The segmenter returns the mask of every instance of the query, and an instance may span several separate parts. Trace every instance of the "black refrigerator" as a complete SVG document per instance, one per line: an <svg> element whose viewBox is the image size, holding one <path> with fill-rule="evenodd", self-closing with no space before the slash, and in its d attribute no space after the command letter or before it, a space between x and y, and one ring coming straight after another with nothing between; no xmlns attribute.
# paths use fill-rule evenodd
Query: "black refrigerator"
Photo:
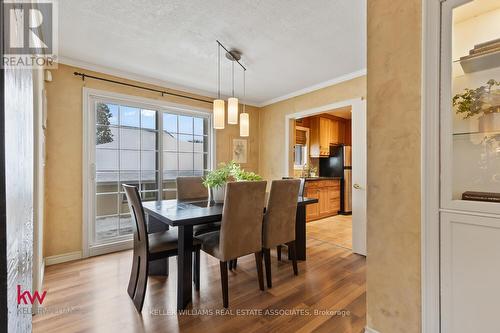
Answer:
<svg viewBox="0 0 500 333"><path fill-rule="evenodd" d="M319 173L320 177L332 177L339 178L341 182L340 205L340 209L339 213L347 215L352 213L352 183L351 146L343 145L331 145L329 157L325 158L320 158L319 165Z"/></svg>

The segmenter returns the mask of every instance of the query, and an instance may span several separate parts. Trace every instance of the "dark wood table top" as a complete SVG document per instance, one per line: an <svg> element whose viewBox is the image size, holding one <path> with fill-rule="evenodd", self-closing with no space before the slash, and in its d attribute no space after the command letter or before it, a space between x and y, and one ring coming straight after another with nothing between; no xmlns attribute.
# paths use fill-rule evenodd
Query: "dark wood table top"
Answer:
<svg viewBox="0 0 500 333"><path fill-rule="evenodd" d="M220 221L222 217L223 204L208 201L179 202L176 200L164 200L160 201L153 201L143 202L144 212L171 226L194 225ZM298 197L298 205L299 207L310 204L317 203L318 199L314 198Z"/></svg>

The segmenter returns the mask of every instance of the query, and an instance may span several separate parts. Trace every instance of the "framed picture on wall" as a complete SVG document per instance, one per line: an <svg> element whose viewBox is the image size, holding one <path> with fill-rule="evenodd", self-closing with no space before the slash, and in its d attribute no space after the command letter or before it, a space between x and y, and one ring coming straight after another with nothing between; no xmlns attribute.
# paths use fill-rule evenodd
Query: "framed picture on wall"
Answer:
<svg viewBox="0 0 500 333"><path fill-rule="evenodd" d="M247 159L248 147L247 139L233 139L232 160L236 162L236 163L243 164L247 163Z"/></svg>

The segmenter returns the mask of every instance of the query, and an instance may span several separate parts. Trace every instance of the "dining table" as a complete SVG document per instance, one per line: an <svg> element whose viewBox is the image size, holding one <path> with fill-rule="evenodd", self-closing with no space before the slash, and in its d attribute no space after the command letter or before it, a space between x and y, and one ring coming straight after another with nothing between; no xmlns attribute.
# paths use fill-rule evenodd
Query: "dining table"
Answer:
<svg viewBox="0 0 500 333"><path fill-rule="evenodd" d="M149 233L163 231L175 226L178 230L177 282L177 310L184 310L192 300L192 274L193 226L222 221L223 203L217 203L213 201L204 200L194 201L181 201L175 200L169 200L153 201L143 202L144 211L147 216L148 230ZM306 260L306 205L317 203L318 199L299 196L297 200L296 225L296 256L297 260ZM168 275L168 258L158 260L150 264L149 275Z"/></svg>

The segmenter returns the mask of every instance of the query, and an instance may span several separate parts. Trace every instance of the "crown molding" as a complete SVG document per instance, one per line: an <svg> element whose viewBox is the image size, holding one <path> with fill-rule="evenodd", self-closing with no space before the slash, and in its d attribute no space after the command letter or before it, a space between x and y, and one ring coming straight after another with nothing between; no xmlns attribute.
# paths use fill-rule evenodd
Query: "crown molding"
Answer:
<svg viewBox="0 0 500 333"><path fill-rule="evenodd" d="M281 101L302 95L317 90L324 88L350 80L358 77L365 76L367 72L366 68L361 70L349 73L326 81L313 85L291 93L257 104L258 107L264 107Z"/></svg>

